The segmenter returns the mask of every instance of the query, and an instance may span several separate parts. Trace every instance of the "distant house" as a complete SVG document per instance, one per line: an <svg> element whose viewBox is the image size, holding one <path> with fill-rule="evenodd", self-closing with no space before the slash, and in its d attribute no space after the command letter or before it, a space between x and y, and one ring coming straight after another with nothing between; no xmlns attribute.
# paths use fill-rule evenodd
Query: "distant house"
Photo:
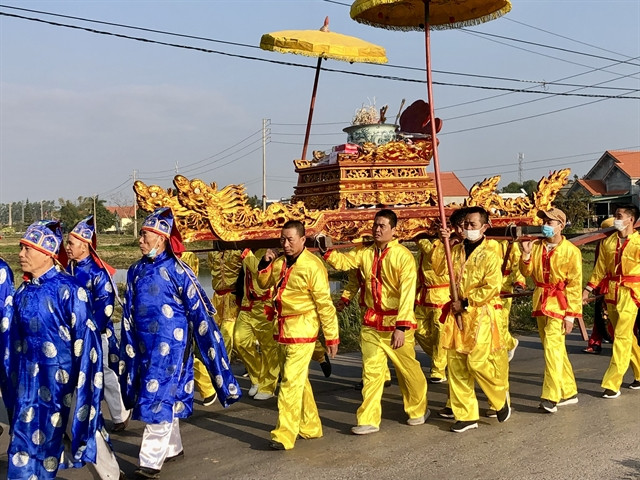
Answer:
<svg viewBox="0 0 640 480"><path fill-rule="evenodd" d="M465 199L469 196L469 191L459 179L454 172L441 172L440 174L441 182L444 204L447 205L452 203L463 204Z"/></svg>
<svg viewBox="0 0 640 480"><path fill-rule="evenodd" d="M592 214L600 222L612 215L616 204L623 203L633 203L640 206L640 201L638 197L640 190L640 151L606 151L583 178L575 181L568 190L568 194L582 194L587 196L592 209Z"/></svg>
<svg viewBox="0 0 640 480"><path fill-rule="evenodd" d="M133 223L135 212L135 206L106 206L108 211L115 215L116 219L116 224L106 229L105 228L105 232L116 233L121 233L125 231L127 227Z"/></svg>

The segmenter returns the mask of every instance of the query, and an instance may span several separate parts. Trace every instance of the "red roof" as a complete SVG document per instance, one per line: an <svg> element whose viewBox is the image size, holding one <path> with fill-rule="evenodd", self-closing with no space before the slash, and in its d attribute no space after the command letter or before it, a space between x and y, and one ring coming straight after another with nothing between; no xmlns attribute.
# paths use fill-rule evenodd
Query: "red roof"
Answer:
<svg viewBox="0 0 640 480"><path fill-rule="evenodd" d="M443 195L447 197L459 196L463 196L465 197L469 195L469 191L468 190L455 174L454 172L441 172L440 176Z"/></svg>
<svg viewBox="0 0 640 480"><path fill-rule="evenodd" d="M134 206L106 206L107 210L112 213L116 215L120 218L133 218L135 213Z"/></svg>
<svg viewBox="0 0 640 480"><path fill-rule="evenodd" d="M580 179L576 181L591 195L594 196L599 195L603 195L607 193L605 184L599 180L590 180Z"/></svg>
<svg viewBox="0 0 640 480"><path fill-rule="evenodd" d="M617 166L631 178L640 178L640 151L607 151L611 156L617 160Z"/></svg>

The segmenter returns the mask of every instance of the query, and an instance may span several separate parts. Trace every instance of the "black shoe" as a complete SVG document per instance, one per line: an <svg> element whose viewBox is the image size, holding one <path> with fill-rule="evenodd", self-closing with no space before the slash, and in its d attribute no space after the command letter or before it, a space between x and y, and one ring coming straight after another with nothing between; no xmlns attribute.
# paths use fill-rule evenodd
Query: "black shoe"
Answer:
<svg viewBox="0 0 640 480"><path fill-rule="evenodd" d="M557 403L546 399L542 399L541 403L540 403L538 408L544 410L549 413L556 413L557 411Z"/></svg>
<svg viewBox="0 0 640 480"><path fill-rule="evenodd" d="M384 383L384 388L387 388L391 386L392 384L391 380L386 380Z"/></svg>
<svg viewBox="0 0 640 480"><path fill-rule="evenodd" d="M274 450L285 450L285 449L284 445L280 442L275 441L271 441L269 445L270 448Z"/></svg>
<svg viewBox="0 0 640 480"><path fill-rule="evenodd" d="M634 380L629 386L628 388L635 390L640 390L640 380Z"/></svg>
<svg viewBox="0 0 640 480"><path fill-rule="evenodd" d="M468 430L473 429L477 429L478 427L477 421L457 421L457 422L453 424L450 428L451 431L457 433L462 433Z"/></svg>
<svg viewBox="0 0 640 480"><path fill-rule="evenodd" d="M241 376L241 377L245 378L249 377L249 374L247 370L245 369Z"/></svg>
<svg viewBox="0 0 640 480"><path fill-rule="evenodd" d="M507 395L504 406L499 410L496 411L498 421L502 423L506 421L510 418L511 412L510 404L509 395Z"/></svg>
<svg viewBox="0 0 640 480"><path fill-rule="evenodd" d="M147 479L159 479L160 477L160 472L162 472L158 469L154 469L146 467L139 467L135 472L135 473L138 478Z"/></svg>
<svg viewBox="0 0 640 480"><path fill-rule="evenodd" d="M443 418L451 419L455 418L453 410L449 407L444 407L438 411L438 415Z"/></svg>
<svg viewBox="0 0 640 480"><path fill-rule="evenodd" d="M609 389L605 389L602 396L604 398L610 399L614 399L620 396L621 394L620 390L616 391L611 390Z"/></svg>
<svg viewBox="0 0 640 480"><path fill-rule="evenodd" d="M324 361L320 363L320 366L322 370L325 377L327 378L331 376L332 372L332 366L330 360L330 359L327 353L325 353L324 357Z"/></svg>
<svg viewBox="0 0 640 480"><path fill-rule="evenodd" d="M126 476L124 472L125 471L120 470L119 475L119 480L126 480Z"/></svg>
<svg viewBox="0 0 640 480"><path fill-rule="evenodd" d="M602 347L599 345L592 345L582 349L582 352L586 353L599 355L602 351Z"/></svg>
<svg viewBox="0 0 640 480"><path fill-rule="evenodd" d="M217 399L217 393L214 393L214 394L210 396L203 399L203 405L205 406L209 406L213 404Z"/></svg>
<svg viewBox="0 0 640 480"><path fill-rule="evenodd" d="M358 382L354 385L354 389L357 391L362 391L363 387L363 382L361 381L359 382Z"/></svg>
<svg viewBox="0 0 640 480"><path fill-rule="evenodd" d="M112 433L116 433L124 431L127 428L132 415L132 411L131 411L125 421L120 423L115 423L112 428L111 431Z"/></svg>
<svg viewBox="0 0 640 480"><path fill-rule="evenodd" d="M165 458L165 463L174 462L172 461L180 460L184 458L184 450L182 450L177 454L173 456Z"/></svg>

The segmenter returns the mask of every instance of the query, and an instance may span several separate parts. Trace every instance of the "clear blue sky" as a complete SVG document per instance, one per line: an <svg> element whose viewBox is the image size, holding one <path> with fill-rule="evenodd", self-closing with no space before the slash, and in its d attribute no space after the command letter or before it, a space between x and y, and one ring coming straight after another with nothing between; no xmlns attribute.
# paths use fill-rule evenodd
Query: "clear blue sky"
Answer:
<svg viewBox="0 0 640 480"><path fill-rule="evenodd" d="M180 173L220 185L245 182L249 194L261 194L262 151L259 132L265 117L273 122L267 150L269 198L290 197L296 181L292 161L300 156L313 79L313 69L287 66L146 43L0 16L0 202L65 198L100 194L111 203L132 200L131 179L134 168L145 182L170 187L176 162ZM505 17L470 29L432 32L432 64L435 71L517 79L523 82L434 73L435 82L514 88L531 88L541 81L608 88L546 85L547 92L640 96L640 0L574 1L514 1L512 11ZM524 153L523 180L540 178L552 170L565 167L582 176L605 150L640 149L640 100L535 95L450 86L434 86L436 114L444 120L439 149L442 170L454 170L467 187L488 176L502 174L501 186L518 179L517 153ZM315 66L316 60L244 47L176 37L13 10L12 6L257 46L263 33L289 29L318 29L329 14L332 31L355 36L386 47L390 65L425 68L423 33L390 31L361 25L349 19L349 6L319 0L241 1L3 1L0 11L156 40L266 59ZM325 72L321 73L310 148L323 150L347 140L342 128L348 125L356 108L374 98L378 107L387 104L392 119L404 97L408 103L426 96L424 84ZM424 80L424 72L378 66L326 61L327 68ZM565 51L496 38L495 34L559 48Z"/></svg>

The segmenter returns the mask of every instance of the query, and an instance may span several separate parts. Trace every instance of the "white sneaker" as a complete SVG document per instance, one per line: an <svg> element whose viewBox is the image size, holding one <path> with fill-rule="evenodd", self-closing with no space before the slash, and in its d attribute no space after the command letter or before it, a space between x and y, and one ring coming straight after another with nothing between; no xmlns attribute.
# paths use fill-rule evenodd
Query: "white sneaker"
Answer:
<svg viewBox="0 0 640 480"><path fill-rule="evenodd" d="M252 384L251 387L248 392L248 396L252 397L256 395L258 391L259 385L257 384Z"/></svg>
<svg viewBox="0 0 640 480"><path fill-rule="evenodd" d="M364 435L378 432L380 428L370 425L359 425L351 428L351 432L356 435Z"/></svg>
<svg viewBox="0 0 640 480"><path fill-rule="evenodd" d="M556 405L558 406L562 406L576 404L579 402L577 394L573 396L565 399L561 399Z"/></svg>
<svg viewBox="0 0 640 480"><path fill-rule="evenodd" d="M253 397L254 400L260 400L258 401L266 400L270 399L274 397L274 394L272 393L258 392Z"/></svg>
<svg viewBox="0 0 640 480"><path fill-rule="evenodd" d="M513 348L514 349L509 350L508 353L508 361L510 362L513 358L516 350L519 344L519 340L514 338L515 344Z"/></svg>
<svg viewBox="0 0 640 480"><path fill-rule="evenodd" d="M405 422L409 425L412 426L416 426L424 424L426 420L430 417L431 412L428 408L424 415L420 417L414 418L410 418Z"/></svg>

